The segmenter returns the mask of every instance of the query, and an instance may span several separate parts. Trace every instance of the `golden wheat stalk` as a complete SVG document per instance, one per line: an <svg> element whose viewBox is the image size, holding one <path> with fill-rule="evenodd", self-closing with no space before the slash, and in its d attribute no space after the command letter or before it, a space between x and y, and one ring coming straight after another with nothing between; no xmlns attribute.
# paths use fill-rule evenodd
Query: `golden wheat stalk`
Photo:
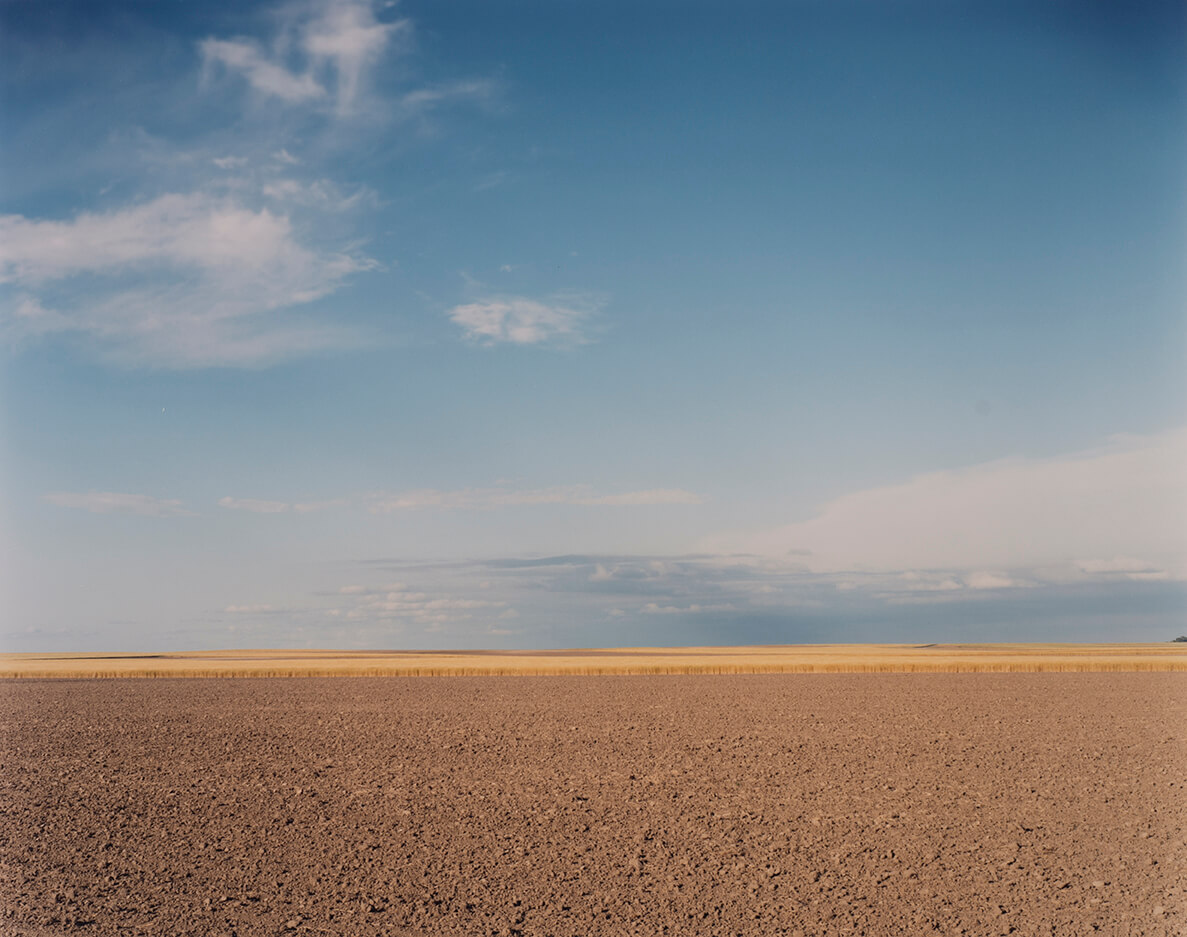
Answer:
<svg viewBox="0 0 1187 937"><path fill-rule="evenodd" d="M818 645L734 647L576 649L564 651L411 651L235 650L160 654L0 654L0 678L53 679L136 677L356 677L741 674L1140 672L1187 672L1187 644L1163 644L996 644L974 645Z"/></svg>

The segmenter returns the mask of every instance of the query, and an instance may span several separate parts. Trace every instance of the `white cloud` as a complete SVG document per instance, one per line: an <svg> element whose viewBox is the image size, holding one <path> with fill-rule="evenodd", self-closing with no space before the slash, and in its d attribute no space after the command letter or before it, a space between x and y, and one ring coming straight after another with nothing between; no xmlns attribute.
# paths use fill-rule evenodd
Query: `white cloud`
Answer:
<svg viewBox="0 0 1187 937"><path fill-rule="evenodd" d="M365 185L337 184L312 168L307 179L276 178L302 164L326 159L325 149L311 145L307 159L298 158L291 138L272 121L260 121L192 139L186 151L143 133L131 133L138 159L152 170L145 178L187 178L187 191L154 189L134 204L58 217L0 216L0 282L9 286L0 299L0 333L9 343L54 334L111 362L157 368L250 367L325 349L358 347L371 337L341 322L320 320L298 308L335 292L354 274L380 268L354 244L337 248L317 242L321 231L345 229L346 221L296 229L288 214L300 219L377 205L378 195ZM365 0L287 0L267 15L275 29L263 37L209 36L198 44L207 81L224 74L237 87L245 85L274 106L286 104L322 115L367 114L356 129L368 133L384 123L406 121L452 101L485 99L496 91L493 82L472 79L386 89L382 100L372 90L385 59L404 50L399 38L412 32L410 21L390 16L391 5Z"/></svg>
<svg viewBox="0 0 1187 937"><path fill-rule="evenodd" d="M1031 582L997 572L980 571L969 574L963 577L964 584L967 588L975 590L993 590L1023 588L1033 585Z"/></svg>
<svg viewBox="0 0 1187 937"><path fill-rule="evenodd" d="M291 512L298 513L309 513L341 506L347 503L344 499L336 499L317 502L300 502L294 503L270 500L233 498L228 496L220 499L217 504L225 508L263 514L271 514Z"/></svg>
<svg viewBox="0 0 1187 937"><path fill-rule="evenodd" d="M1176 578L1184 579L1183 575L1176 577L1171 571L1159 569L1139 572L1133 572L1125 574L1125 578L1135 581L1164 581Z"/></svg>
<svg viewBox="0 0 1187 937"><path fill-rule="evenodd" d="M246 605L229 605L224 608L224 613L239 614L247 614L262 613L274 611L274 606L266 604L250 604Z"/></svg>
<svg viewBox="0 0 1187 937"><path fill-rule="evenodd" d="M292 510L297 513L310 513L345 506L349 503L346 499L330 499L328 500L313 502L297 502L292 505Z"/></svg>
<svg viewBox="0 0 1187 937"><path fill-rule="evenodd" d="M121 211L80 214L68 221L40 220L17 215L0 216L0 282L36 284L86 273L111 273L161 263L206 270L250 271L280 263L289 266L309 261L309 255L293 242L288 219L265 210L255 212L227 201L199 194L183 195L172 194Z"/></svg>
<svg viewBox="0 0 1187 937"><path fill-rule="evenodd" d="M513 506L556 504L587 506L632 506L674 504L698 504L702 500L695 493L677 489L656 489L608 495L597 494L589 485L575 485L535 489L517 490L504 488L463 489L452 491L425 489L392 495L377 495L372 499L371 510L376 513L433 508L442 509L485 510Z"/></svg>
<svg viewBox="0 0 1187 937"><path fill-rule="evenodd" d="M38 297L25 293L16 295L3 322L3 333L8 340L18 341L22 339L54 333L70 327L70 319L54 309L47 308Z"/></svg>
<svg viewBox="0 0 1187 937"><path fill-rule="evenodd" d="M366 72L382 54L394 34L411 29L407 19L390 23L378 23L370 3L353 0L329 0L322 13L304 28L304 47L316 65L327 65L334 71L338 106L341 110L349 110L363 88Z"/></svg>
<svg viewBox="0 0 1187 937"><path fill-rule="evenodd" d="M1119 577L1135 581L1159 581L1176 578L1172 572L1155 564L1139 558L1124 556L1115 556L1110 559L1091 559L1081 560L1077 565L1080 571L1094 576ZM1183 572L1187 576L1187 567ZM1183 561L1187 564L1187 556Z"/></svg>
<svg viewBox="0 0 1187 937"><path fill-rule="evenodd" d="M1023 577L999 571L940 572L932 571L908 571L891 578L884 574L867 575L863 582L847 583L848 590L861 589L893 605L916 604L934 604L986 599L986 593L999 593L1004 590L1036 588L1043 584L1038 579Z"/></svg>
<svg viewBox="0 0 1187 937"><path fill-rule="evenodd" d="M454 82L429 88L418 89L404 94L399 100L399 107L407 117L423 113L443 104L456 101L489 99L495 92L495 86L492 82L483 80L471 80Z"/></svg>
<svg viewBox="0 0 1187 937"><path fill-rule="evenodd" d="M273 96L290 103L312 100L326 96L326 91L315 79L311 73L297 74L274 62L253 41L244 39L226 40L208 38L201 42L199 48L204 60L208 66L214 62L232 71L239 71L252 87L266 95Z"/></svg>
<svg viewBox="0 0 1187 937"><path fill-rule="evenodd" d="M353 597L354 605L343 613L342 617L355 621L401 621L424 626L440 625L470 619L477 610L506 610L506 602L452 597L411 590L403 584L396 583L383 589L370 589L353 586L341 587L339 595ZM505 618L505 611L496 617Z"/></svg>
<svg viewBox="0 0 1187 937"><path fill-rule="evenodd" d="M336 290L347 276L377 267L373 260L351 254L315 251L298 243L288 217L264 209L256 211L228 199L196 193L165 195L138 205L108 212L81 213L68 220L33 219L18 215L0 216L0 281L29 291L49 288L74 292L73 302L59 302L52 316L28 314L44 309L37 298L28 294L7 317L7 331L16 335L74 331L94 340L111 355L134 363L178 367L227 364L253 364L313 349L350 343L351 336L330 326L292 321L278 311L312 301Z"/></svg>
<svg viewBox="0 0 1187 937"><path fill-rule="evenodd" d="M490 298L477 302L455 306L448 314L450 319L461 328L466 339L488 345L503 343L526 345L533 344L570 344L584 341L580 326L602 305L589 297L558 297L544 302L524 297L511 296Z"/></svg>
<svg viewBox="0 0 1187 937"><path fill-rule="evenodd" d="M265 197L284 204L336 212L344 212L363 205L375 205L378 201L377 192L363 185L348 194L330 180L322 179L306 182L285 178L266 183L261 190Z"/></svg>
<svg viewBox="0 0 1187 937"><path fill-rule="evenodd" d="M653 601L642 606L640 610L643 614L660 615L691 614L716 612L735 611L734 606L728 604L704 605L694 603L684 607L679 606L661 605Z"/></svg>
<svg viewBox="0 0 1187 937"><path fill-rule="evenodd" d="M473 184L472 191L477 192L487 191L498 187L507 182L511 175L507 171L499 170L485 175ZM500 272L511 272L516 266L504 264L499 267Z"/></svg>
<svg viewBox="0 0 1187 937"><path fill-rule="evenodd" d="M699 567L707 565L701 557L694 564L686 557L677 562L660 559L646 559L642 557L634 557L610 563L596 562L588 578L589 582L619 582L636 583L644 581L656 582L674 576L678 578L687 572L694 565Z"/></svg>
<svg viewBox="0 0 1187 937"><path fill-rule="evenodd" d="M284 502L253 499L243 499L228 497L223 497L217 502L221 507L255 513L282 513L290 510L290 505Z"/></svg>
<svg viewBox="0 0 1187 937"><path fill-rule="evenodd" d="M157 498L149 495L111 492L92 492L83 493L56 492L44 495L42 499L57 506L81 509L92 513L111 514L130 514L161 517L170 516L192 516L193 512L183 509L181 500Z"/></svg>
<svg viewBox="0 0 1187 937"><path fill-rule="evenodd" d="M900 484L856 492L825 504L816 518L771 529L716 537L703 544L708 550L782 556L792 549L811 551L803 560L812 571L932 569L962 570L1013 569L1074 564L1081 557L1138 556L1158 558L1160 568L1177 557L1180 567L1187 546L1187 431L1177 430L1154 436L1114 438L1101 449L1045 459L1011 458L963 469L922 475Z"/></svg>
<svg viewBox="0 0 1187 937"><path fill-rule="evenodd" d="M1150 562L1133 557L1115 556L1110 559L1091 559L1081 560L1077 565L1083 571L1089 573L1136 573L1149 572L1156 569Z"/></svg>
<svg viewBox="0 0 1187 937"><path fill-rule="evenodd" d="M354 111L367 87L370 69L380 60L394 36L411 28L407 19L383 24L376 19L372 4L363 0L332 0L319 4L303 4L287 7L279 32L269 48L248 38L223 39L207 38L198 45L208 71L216 65L241 76L258 94L290 104L305 104L329 101L340 115Z"/></svg>
<svg viewBox="0 0 1187 937"><path fill-rule="evenodd" d="M957 591L964 588L964 583L950 575L926 573L911 570L903 573L899 576L905 590L912 592L944 592ZM860 588L860 584L846 582L838 584L838 588L844 586L851 589L856 586ZM897 583L890 583L886 586L893 588Z"/></svg>
<svg viewBox="0 0 1187 937"><path fill-rule="evenodd" d="M702 500L697 494L680 489L651 489L618 494L591 496L587 499L574 501L573 503L606 506L625 506L671 504L699 504Z"/></svg>

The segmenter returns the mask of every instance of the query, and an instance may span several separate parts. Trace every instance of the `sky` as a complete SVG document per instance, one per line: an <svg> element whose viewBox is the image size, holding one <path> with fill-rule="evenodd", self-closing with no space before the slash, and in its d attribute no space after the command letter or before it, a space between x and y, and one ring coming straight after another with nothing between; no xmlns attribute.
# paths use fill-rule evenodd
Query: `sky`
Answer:
<svg viewBox="0 0 1187 937"><path fill-rule="evenodd" d="M176 650L236 647L487 648L849 642L1164 641L1187 631L1187 11L1179 2L569 2L565 0L298 0L288 3L1 0L0 30L0 648L11 651Z"/></svg>

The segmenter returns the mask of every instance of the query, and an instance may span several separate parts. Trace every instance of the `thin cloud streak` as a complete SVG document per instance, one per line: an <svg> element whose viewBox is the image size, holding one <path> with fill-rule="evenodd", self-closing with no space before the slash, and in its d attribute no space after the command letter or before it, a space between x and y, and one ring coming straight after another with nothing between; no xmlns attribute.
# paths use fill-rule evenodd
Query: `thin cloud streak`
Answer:
<svg viewBox="0 0 1187 937"><path fill-rule="evenodd" d="M56 492L43 495L43 500L56 506L79 509L98 514L128 514L159 517L182 516L194 516L194 512L185 509L180 500L159 498L143 494L92 491L84 493Z"/></svg>
<svg viewBox="0 0 1187 937"><path fill-rule="evenodd" d="M703 500L694 493L680 489L655 489L615 494L597 494L591 486L576 485L534 489L518 490L503 488L466 489L451 491L424 489L393 495L375 495L369 509L374 513L388 513L398 511L432 509L461 510L490 510L506 507L555 504L585 506L695 505Z"/></svg>
<svg viewBox="0 0 1187 937"><path fill-rule="evenodd" d="M345 499L337 499L315 502L288 502L269 500L236 498L228 496L219 499L218 506L225 508L259 514L295 513L304 514L344 506L348 503Z"/></svg>
<svg viewBox="0 0 1187 937"><path fill-rule="evenodd" d="M465 80L414 90L406 93L398 99L397 109L401 116L408 118L424 115L446 104L469 101L478 102L487 101L495 96L499 86L491 80Z"/></svg>
<svg viewBox="0 0 1187 937"><path fill-rule="evenodd" d="M228 497L221 498L218 502L220 507L254 513L267 514L287 512L290 508L289 503L256 499L241 499Z"/></svg>

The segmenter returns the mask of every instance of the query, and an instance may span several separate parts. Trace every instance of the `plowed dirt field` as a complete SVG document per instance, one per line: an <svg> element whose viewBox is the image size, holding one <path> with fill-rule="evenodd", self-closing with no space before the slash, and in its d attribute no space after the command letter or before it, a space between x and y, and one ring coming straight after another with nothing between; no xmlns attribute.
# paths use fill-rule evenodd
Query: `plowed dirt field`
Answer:
<svg viewBox="0 0 1187 937"><path fill-rule="evenodd" d="M33 937L51 934L262 935L820 935L867 934L1182 935L1187 929L1187 675L1179 673L1087 673L88 680L8 680L0 684L0 933Z"/></svg>

